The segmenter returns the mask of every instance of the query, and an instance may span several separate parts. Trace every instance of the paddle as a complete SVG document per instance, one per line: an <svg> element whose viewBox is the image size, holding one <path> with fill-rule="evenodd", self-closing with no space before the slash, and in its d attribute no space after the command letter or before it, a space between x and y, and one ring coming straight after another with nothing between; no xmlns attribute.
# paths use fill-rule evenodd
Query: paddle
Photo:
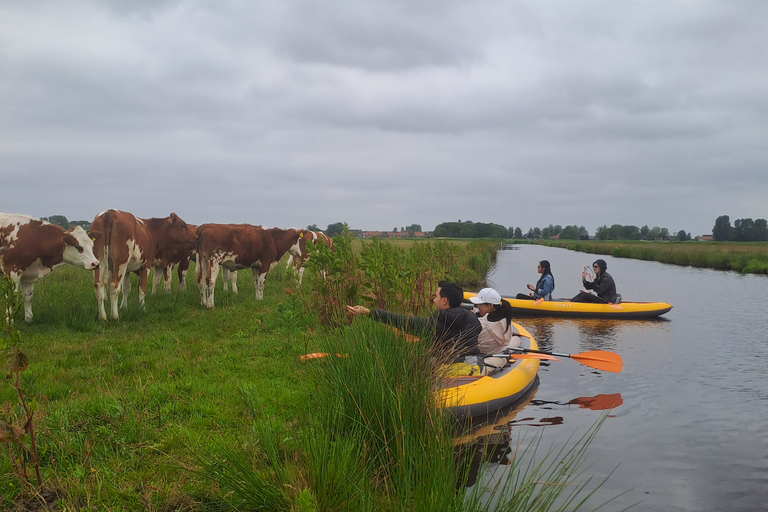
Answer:
<svg viewBox="0 0 768 512"><path fill-rule="evenodd" d="M545 353L520 353L516 354L497 354L484 357L498 357L514 359L533 359L546 360L561 361L552 355ZM299 356L300 361L306 361L314 359L318 359L331 356L333 354L327 353L319 353L312 353ZM349 356L346 354L341 354L337 353L335 357L344 358Z"/></svg>
<svg viewBox="0 0 768 512"><path fill-rule="evenodd" d="M546 352L537 350L512 347L512 350L529 353L544 354L563 357L567 357L575 360L587 366L600 370L619 373L622 369L623 365L620 355L613 352L597 350L589 351L577 354L572 354L553 352ZM496 357L503 357L502 354Z"/></svg>

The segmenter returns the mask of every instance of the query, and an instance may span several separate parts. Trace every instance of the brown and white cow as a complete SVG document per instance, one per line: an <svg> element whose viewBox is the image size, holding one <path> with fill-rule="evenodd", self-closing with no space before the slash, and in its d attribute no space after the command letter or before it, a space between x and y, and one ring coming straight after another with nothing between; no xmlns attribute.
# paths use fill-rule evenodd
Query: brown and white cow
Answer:
<svg viewBox="0 0 768 512"><path fill-rule="evenodd" d="M152 264L153 272L153 280L151 292L155 293L157 286L162 278L164 281L164 292L171 292L172 273L173 267L177 265L177 272L179 280L179 288L182 292L186 290L186 275L190 265L190 261L195 259L195 255L196 245L194 241L190 243L178 244L170 245L160 250ZM190 224L186 225L194 238L197 226Z"/></svg>
<svg viewBox="0 0 768 512"><path fill-rule="evenodd" d="M214 308L214 289L219 270L222 266L235 276L237 270L248 268L252 270L256 300L262 300L267 272L288 252L294 256L299 254L299 231L276 228L264 229L263 227L246 224L202 224L197 230L198 283L201 296L201 304L208 308ZM232 291L236 294L236 285Z"/></svg>
<svg viewBox="0 0 768 512"><path fill-rule="evenodd" d="M316 243L321 243L333 251L333 243L331 238L324 233L320 231L301 230L301 233L299 245L300 255L296 257L292 255L288 258L287 267L293 266L294 275L297 279L298 284L301 285L304 269L304 265L309 258L313 250L312 246ZM315 248L314 252L318 252Z"/></svg>
<svg viewBox="0 0 768 512"><path fill-rule="evenodd" d="M112 319L118 320L118 294L123 293L121 308L125 308L130 290L130 271L139 276L139 305L144 308L148 272L153 262L161 251L175 244L186 246L194 243L195 235L178 215L171 213L169 217L144 219L138 218L130 213L111 209L97 215L91 224L90 233L94 241L94 253L101 263L100 269L96 271L94 285L101 320L107 319L104 303L106 297L105 288L109 288Z"/></svg>
<svg viewBox="0 0 768 512"><path fill-rule="evenodd" d="M24 303L25 322L29 323L34 319L31 305L35 283L49 274L57 267L66 264L94 271L100 264L93 251L94 246L93 242L84 229L78 226L67 231L62 227L25 215L0 213L0 271L11 279L22 295Z"/></svg>

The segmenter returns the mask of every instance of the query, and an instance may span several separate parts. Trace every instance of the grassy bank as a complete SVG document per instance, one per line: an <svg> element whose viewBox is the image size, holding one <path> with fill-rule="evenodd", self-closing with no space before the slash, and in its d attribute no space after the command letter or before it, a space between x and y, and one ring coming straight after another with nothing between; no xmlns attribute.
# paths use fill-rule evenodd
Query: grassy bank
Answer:
<svg viewBox="0 0 768 512"><path fill-rule="evenodd" d="M318 314L311 310L312 278L298 291L291 276L281 264L269 273L263 301L255 301L250 271L240 276L238 296L223 293L219 282L216 309L202 309L190 272L187 291L147 296L146 312L137 308L135 291L120 322L98 323L91 273L63 266L36 286L33 325L16 324L22 338L16 343L30 361L24 372L2 369L17 376L31 410L42 482L37 482L30 454L12 458L0 453L0 510L42 510L55 501L58 510L195 511L222 510L431 510L482 511L488 507L478 494L467 497L461 491L472 452L454 452L455 425L433 408L430 398L432 379L424 346L402 343L392 333L365 319L331 329L320 326ZM577 448L560 454L553 462L510 468L517 475L496 491L506 510L556 510L569 500L563 493L582 489L573 480L592 433ZM336 264L358 276L355 282L329 275L325 283L345 284L343 300L385 300L367 289L365 274L401 261L410 264L443 261L469 280L474 252L458 255L449 247L435 247L407 256L381 246L367 257L364 269L342 267L350 261L339 255ZM25 423L15 388L7 381L0 386L3 425ZM401 290L385 299L400 301L412 282L406 266L390 276ZM300 355L318 350L349 353L350 357L303 363ZM22 462L28 469L29 488L16 472Z"/></svg>
<svg viewBox="0 0 768 512"><path fill-rule="evenodd" d="M638 259L701 268L738 271L743 273L768 274L768 243L757 242L749 243L727 242L658 242L636 241L594 241L549 240L534 242L543 245L564 248L587 253L609 255L617 257Z"/></svg>

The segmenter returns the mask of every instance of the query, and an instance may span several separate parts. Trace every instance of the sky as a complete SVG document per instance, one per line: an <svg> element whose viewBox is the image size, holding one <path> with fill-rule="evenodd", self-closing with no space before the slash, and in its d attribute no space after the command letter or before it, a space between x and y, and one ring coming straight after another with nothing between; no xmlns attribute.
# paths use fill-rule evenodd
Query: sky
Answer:
<svg viewBox="0 0 768 512"><path fill-rule="evenodd" d="M768 3L764 0L523 0L408 0L337 2L305 0L3 0L0 4L0 212L91 221L98 212L114 207L147 219L176 213L189 223L245 223L288 228L344 222L354 229L387 230L418 224L430 231L440 222L473 221L522 228L579 225L590 231L615 224L660 227L694 236L710 233L717 217L768 219Z"/></svg>

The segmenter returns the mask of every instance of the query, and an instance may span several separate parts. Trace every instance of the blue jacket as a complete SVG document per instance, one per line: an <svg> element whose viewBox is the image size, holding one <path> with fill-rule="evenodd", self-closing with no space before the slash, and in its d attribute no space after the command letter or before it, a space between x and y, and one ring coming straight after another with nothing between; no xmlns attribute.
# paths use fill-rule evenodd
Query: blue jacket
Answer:
<svg viewBox="0 0 768 512"><path fill-rule="evenodd" d="M546 300L551 300L551 295L554 289L554 277L550 274L545 274L537 283L533 295L534 298L538 299L543 297Z"/></svg>

